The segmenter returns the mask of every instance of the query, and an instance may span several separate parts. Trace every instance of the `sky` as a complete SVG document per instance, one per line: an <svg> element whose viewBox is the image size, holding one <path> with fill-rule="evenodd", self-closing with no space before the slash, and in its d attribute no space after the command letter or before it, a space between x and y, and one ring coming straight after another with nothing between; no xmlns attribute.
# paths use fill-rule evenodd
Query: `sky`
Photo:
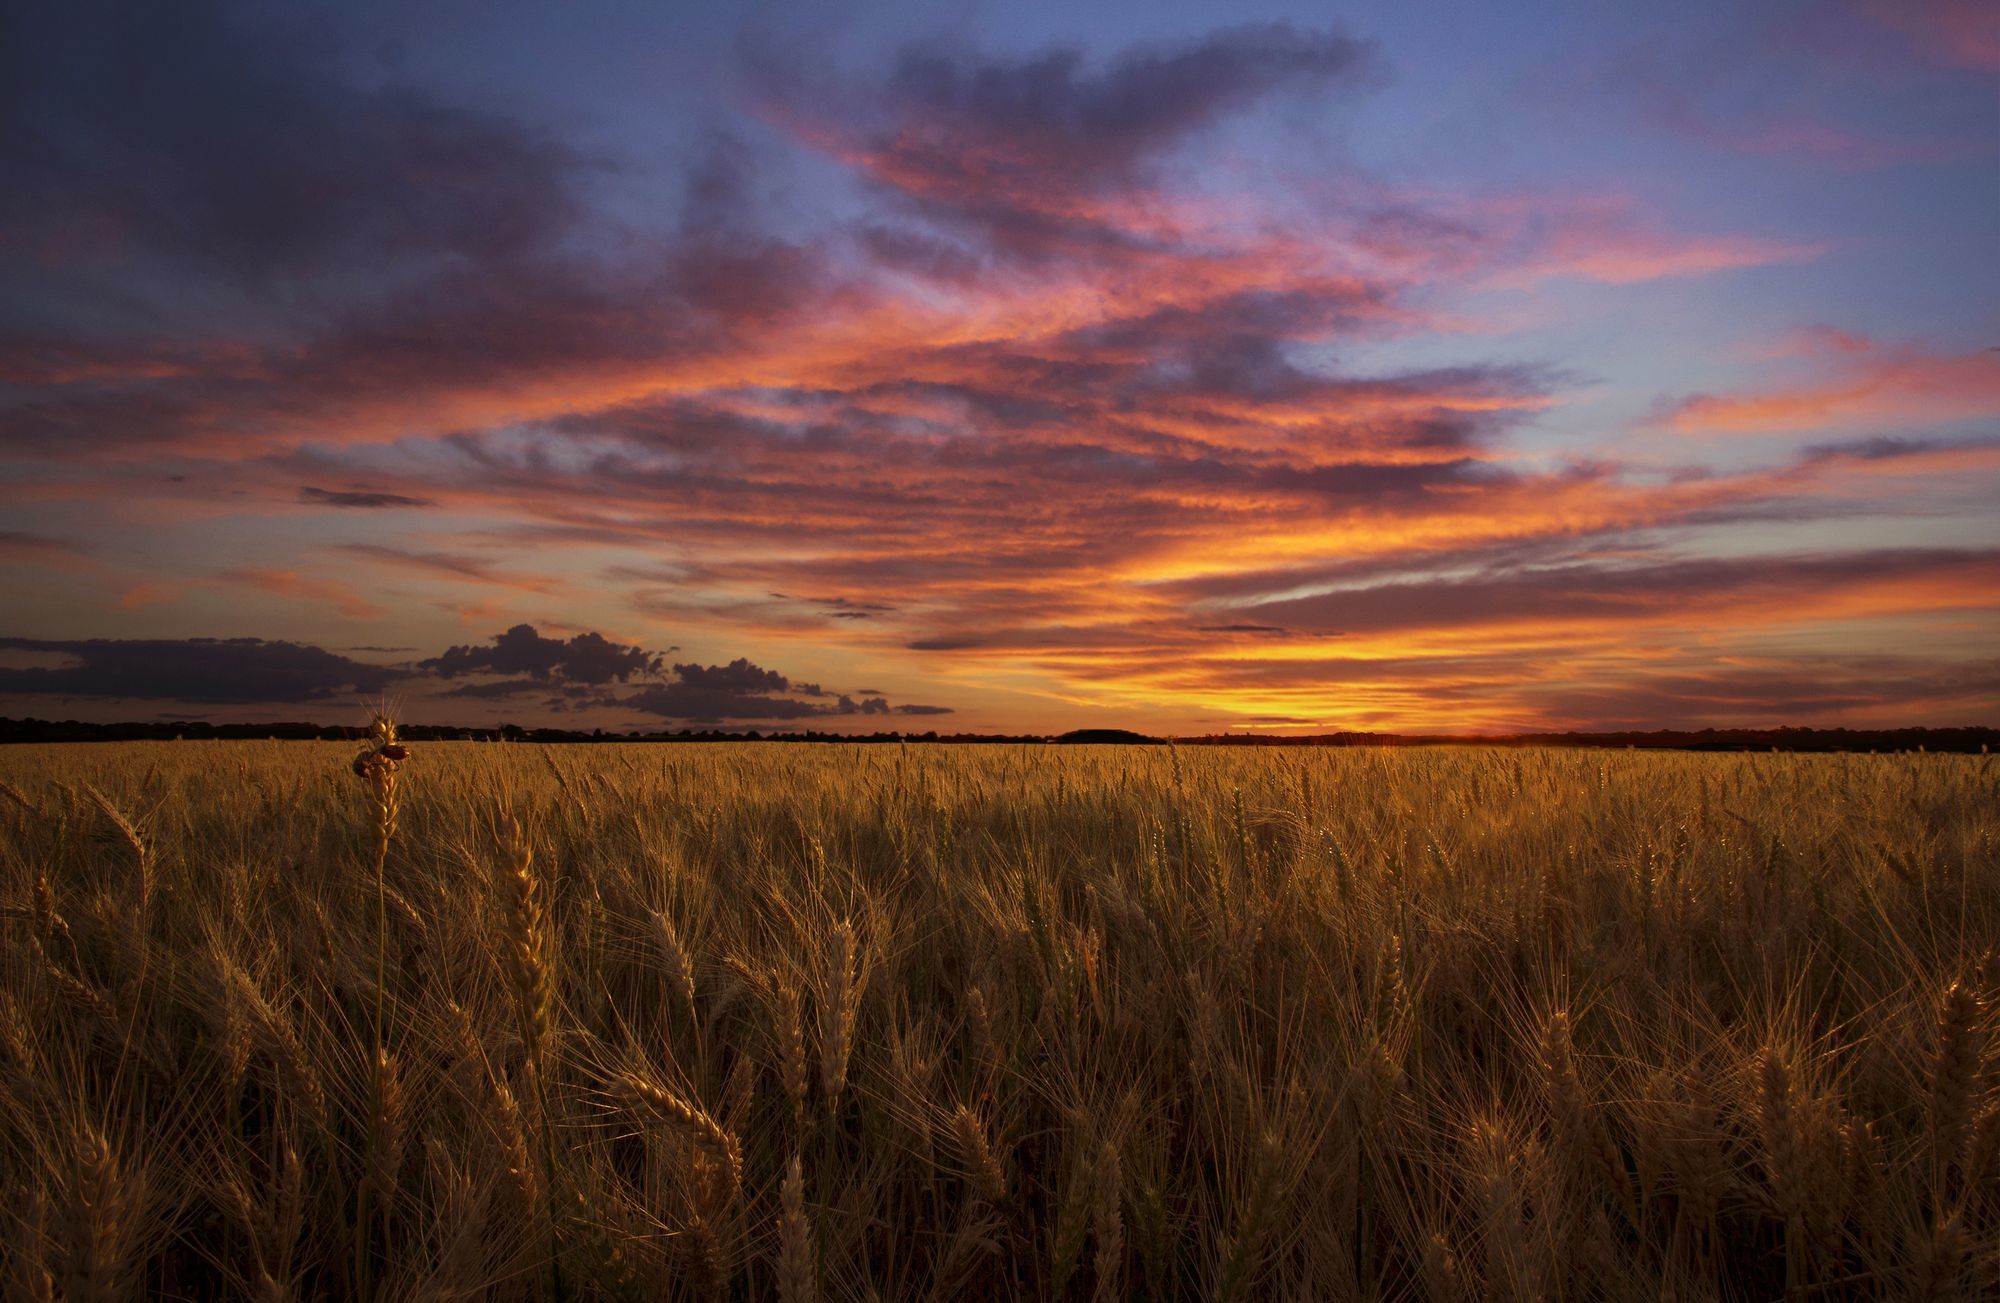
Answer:
<svg viewBox="0 0 2000 1303"><path fill-rule="evenodd" d="M661 3L102 4L0 4L0 714L46 718L360 721L385 696L410 720L473 725L1026 732L1109 726L1182 733L2000 724L2000 9L1974 0L1813 0L1776 4Z"/></svg>

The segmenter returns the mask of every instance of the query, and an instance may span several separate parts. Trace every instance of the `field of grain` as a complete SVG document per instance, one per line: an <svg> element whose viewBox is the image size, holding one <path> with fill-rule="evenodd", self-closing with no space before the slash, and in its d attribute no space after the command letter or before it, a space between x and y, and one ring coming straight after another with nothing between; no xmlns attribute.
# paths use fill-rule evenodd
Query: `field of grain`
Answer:
<svg viewBox="0 0 2000 1303"><path fill-rule="evenodd" d="M352 745L177 742L0 751L0 1239L12 1296L47 1298L1429 1299L1968 1298L2000 1285L2000 1093L1992 1050L2000 972L2000 773L1986 756L1695 755L1616 751L438 744L357 776Z"/></svg>

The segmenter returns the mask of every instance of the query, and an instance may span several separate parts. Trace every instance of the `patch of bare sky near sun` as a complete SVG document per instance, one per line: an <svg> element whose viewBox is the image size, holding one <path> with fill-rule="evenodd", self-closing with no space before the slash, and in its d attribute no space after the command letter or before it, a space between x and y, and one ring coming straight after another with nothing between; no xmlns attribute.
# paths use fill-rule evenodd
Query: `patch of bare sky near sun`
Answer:
<svg viewBox="0 0 2000 1303"><path fill-rule="evenodd" d="M1375 106L1431 85L1472 119L1410 30L1262 19L1088 41L1054 28L985 41L926 22L835 56L772 23L715 35L728 74L668 160L543 108L533 84L476 97L423 62L357 76L358 21L213 7L168 15L89 6L9 13L10 74L0 260L21 290L0 313L0 561L17 647L76 658L62 670L0 666L0 713L23 713L60 683L75 713L247 704L201 694L211 672L271 691L270 708L378 690L386 674L443 717L853 722L951 707L956 727L1014 730L1104 721L1170 730L1200 720L1423 729L1774 723L1968 723L1994 710L2000 535L1978 506L2000 489L2000 366L1970 255L1997 220L1963 210L1996 143L1978 117L1978 39L1861 6L1763 21L1706 11L1681 46L1594 26L1584 55L1502 43L1500 63L1636 72L1551 79L1552 91L1603 107L1557 171L1527 142L1488 151L1519 174L1384 132ZM1809 91L1813 59L1856 80L1838 123ZM1541 132L1532 99L1503 86L1485 118ZM1728 203L1696 182L1735 160L1762 170ZM408 662L322 650L364 643L451 650ZM679 195L665 219L617 197L660 183ZM127 661L157 654L187 677L149 684ZM571 660L506 659L548 641Z"/></svg>

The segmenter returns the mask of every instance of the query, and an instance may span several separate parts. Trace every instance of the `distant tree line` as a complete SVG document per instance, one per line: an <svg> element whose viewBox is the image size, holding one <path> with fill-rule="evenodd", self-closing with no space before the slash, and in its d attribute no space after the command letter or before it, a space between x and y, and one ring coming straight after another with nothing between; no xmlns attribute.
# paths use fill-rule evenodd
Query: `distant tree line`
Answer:
<svg viewBox="0 0 2000 1303"><path fill-rule="evenodd" d="M2000 729L1981 727L1870 729L1787 727L1778 728L1626 731L1578 731L1500 735L1395 734L1351 732L1295 737L1223 734L1176 739L1180 745L1283 746L1412 746L1481 744L1510 746L1591 747L1727 751L1766 750L1821 752L1914 751L1981 753L2000 743Z"/></svg>
<svg viewBox="0 0 2000 1303"><path fill-rule="evenodd" d="M1467 735L1348 732L1301 736L1223 733L1170 739L1181 746L1386 746L1479 745L1634 748L1725 751L1770 750L1801 752L1918 751L1980 753L2000 744L2000 729L1980 727L1872 729L1784 727L1776 728L1533 733L1510 735ZM1119 729L1082 729L1056 735L901 732L845 733L816 730L769 732L715 728L624 732L501 725L489 728L412 724L398 730L408 741L478 741L528 743L668 742L745 742L1161 744L1171 740ZM198 721L140 721L111 723L0 718L0 744L144 740L359 740L366 727L293 722L251 724Z"/></svg>

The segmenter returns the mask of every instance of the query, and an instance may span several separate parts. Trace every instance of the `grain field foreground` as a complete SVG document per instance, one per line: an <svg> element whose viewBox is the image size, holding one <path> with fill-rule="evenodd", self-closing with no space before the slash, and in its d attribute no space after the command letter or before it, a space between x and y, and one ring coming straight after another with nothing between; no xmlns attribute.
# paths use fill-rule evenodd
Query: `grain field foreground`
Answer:
<svg viewBox="0 0 2000 1303"><path fill-rule="evenodd" d="M2000 1287L2000 1108L1993 1050L2000 957L2000 773L1986 756L1681 755L1618 751L443 744L416 747L387 780L334 744L181 742L0 751L0 1243L11 1297L42 1298L1432 1299L1969 1298Z"/></svg>

